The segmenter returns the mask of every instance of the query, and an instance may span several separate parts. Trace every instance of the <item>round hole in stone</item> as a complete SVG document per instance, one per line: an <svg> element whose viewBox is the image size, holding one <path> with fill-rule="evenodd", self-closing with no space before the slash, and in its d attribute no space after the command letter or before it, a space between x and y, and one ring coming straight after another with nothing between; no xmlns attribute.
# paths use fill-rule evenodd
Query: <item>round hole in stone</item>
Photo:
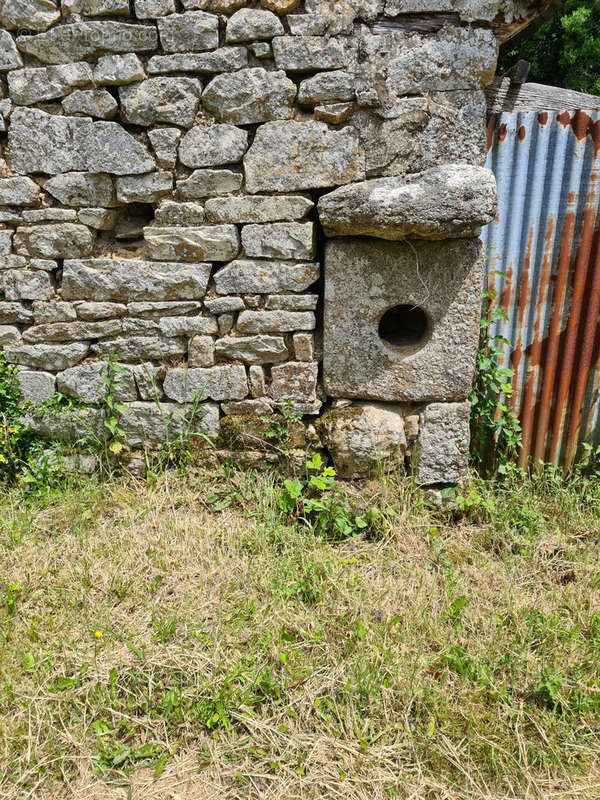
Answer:
<svg viewBox="0 0 600 800"><path fill-rule="evenodd" d="M391 308L384 313L379 322L379 335L386 343L395 347L412 347L421 343L426 339L429 328L429 323L427 315L421 308L407 304L403 304Z"/></svg>

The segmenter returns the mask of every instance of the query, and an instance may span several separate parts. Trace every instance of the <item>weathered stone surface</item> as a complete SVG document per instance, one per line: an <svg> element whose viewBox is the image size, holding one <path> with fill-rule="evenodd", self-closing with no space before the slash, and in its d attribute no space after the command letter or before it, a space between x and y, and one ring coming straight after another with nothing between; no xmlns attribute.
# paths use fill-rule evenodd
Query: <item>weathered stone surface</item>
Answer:
<svg viewBox="0 0 600 800"><path fill-rule="evenodd" d="M9 230L0 230L0 256L7 256L11 253L13 236L13 231Z"/></svg>
<svg viewBox="0 0 600 800"><path fill-rule="evenodd" d="M156 209L155 216L155 221L157 225L164 226L193 226L200 225L204 222L205 216L203 206L193 202L182 202L166 201Z"/></svg>
<svg viewBox="0 0 600 800"><path fill-rule="evenodd" d="M22 396L22 402L34 406L39 406L52 397L55 393L55 376L48 372L40 371L19 370L17 374L17 378Z"/></svg>
<svg viewBox="0 0 600 800"><path fill-rule="evenodd" d="M261 5L270 10L280 15L285 15L296 9L300 4L301 0L261 0Z"/></svg>
<svg viewBox="0 0 600 800"><path fill-rule="evenodd" d="M187 340L183 338L173 338L156 335L142 335L138 336L102 340L91 346L91 352L96 355L107 355L117 353L120 360L127 362L137 362L145 360L160 360L173 357L180 357L187 352Z"/></svg>
<svg viewBox="0 0 600 800"><path fill-rule="evenodd" d="M82 301L74 304L77 316L81 319L86 320L92 320L113 318L122 317L127 313L127 306L123 304L111 302L90 302Z"/></svg>
<svg viewBox="0 0 600 800"><path fill-rule="evenodd" d="M232 73L219 75L210 82L204 91L202 97L203 106L219 120L243 125L281 119L287 119L293 116L292 105L296 95L296 87L283 71L269 72L262 68L249 68Z"/></svg>
<svg viewBox="0 0 600 800"><path fill-rule="evenodd" d="M241 297L229 297L221 297L210 300L205 300L204 305L208 312L214 314L222 314L236 312L245 308L245 303Z"/></svg>
<svg viewBox="0 0 600 800"><path fill-rule="evenodd" d="M448 164L402 178L383 178L345 186L321 197L318 207L320 219L327 236L370 236L392 240L398 240L413 237L431 239L460 238L478 235L480 227L493 220L496 209L496 182L492 172L483 168L461 164Z"/></svg>
<svg viewBox="0 0 600 800"><path fill-rule="evenodd" d="M223 365L205 369L201 368L178 368L167 370L163 384L163 389L167 397L181 403L192 402L198 396L209 398L217 401L242 399L248 395L248 385L245 367L238 365Z"/></svg>
<svg viewBox="0 0 600 800"><path fill-rule="evenodd" d="M248 399L221 404L221 409L226 416L254 416L261 417L273 413L273 405L269 398L263 398L257 399ZM261 456L264 464L265 454L256 454ZM244 452L245 456L248 452L245 448Z"/></svg>
<svg viewBox="0 0 600 800"><path fill-rule="evenodd" d="M77 216L79 221L83 224L100 231L112 230L115 228L118 218L116 210L101 208L84 208L79 210Z"/></svg>
<svg viewBox="0 0 600 800"><path fill-rule="evenodd" d="M188 367L209 367L214 365L215 361L215 347L213 338L205 335L197 335L190 340L188 352Z"/></svg>
<svg viewBox="0 0 600 800"><path fill-rule="evenodd" d="M38 68L30 67L10 72L8 76L9 94L12 101L18 105L31 105L35 103L59 98L69 93L72 88L92 83L92 71L89 65L84 62L66 65Z"/></svg>
<svg viewBox="0 0 600 800"><path fill-rule="evenodd" d="M286 294L282 295L271 295L267 296L264 306L266 310L281 310L296 311L315 310L318 304L319 296L315 294L303 295Z"/></svg>
<svg viewBox="0 0 600 800"><path fill-rule="evenodd" d="M112 119L117 113L118 109L118 105L116 101L109 92L103 89L98 89L94 90L77 90L66 97L62 102L63 109L68 114L79 115L84 115L101 119Z"/></svg>
<svg viewBox="0 0 600 800"><path fill-rule="evenodd" d="M113 122L93 122L87 119L51 115L37 109L18 108L12 114L9 132L9 146L8 155L13 171L21 173L38 173L54 174L75 171L102 172L118 174L138 174L154 170L154 161L140 144L118 124Z"/></svg>
<svg viewBox="0 0 600 800"><path fill-rule="evenodd" d="M167 53L190 53L216 49L219 43L218 30L218 18L214 15L199 11L191 11L181 14L174 14L158 19L158 26L162 48Z"/></svg>
<svg viewBox="0 0 600 800"><path fill-rule="evenodd" d="M172 403L137 402L127 404L127 410L122 414L121 422L129 445L133 448L162 446L176 441L184 434L193 436L195 432L201 431L212 438L216 438L219 431L219 407L213 403L204 403L194 410L194 424L190 424L191 409Z"/></svg>
<svg viewBox="0 0 600 800"><path fill-rule="evenodd" d="M354 78L351 73L341 70L320 73L303 81L300 85L298 95L298 100L301 104L310 105L315 105L319 103L349 101L354 99Z"/></svg>
<svg viewBox="0 0 600 800"><path fill-rule="evenodd" d="M159 324L160 332L166 336L194 336L197 334L208 335L217 333L218 329L216 320L212 317L194 316L196 317L184 316L161 317Z"/></svg>
<svg viewBox="0 0 600 800"><path fill-rule="evenodd" d="M326 105L319 105L314 108L314 113L315 119L323 121L332 124L341 124L349 119L354 109L354 104L350 103L335 103Z"/></svg>
<svg viewBox="0 0 600 800"><path fill-rule="evenodd" d="M160 166L164 168L171 168L175 167L177 159L177 148L182 135L182 131L176 128L159 128L148 132L148 137L155 152L157 161Z"/></svg>
<svg viewBox="0 0 600 800"><path fill-rule="evenodd" d="M289 72L314 72L318 70L343 69L347 64L347 56L341 39L328 39L318 36L298 36L294 37L274 37L272 44L276 66L280 69Z"/></svg>
<svg viewBox="0 0 600 800"><path fill-rule="evenodd" d="M51 0L3 0L0 9L0 26L12 30L27 30L44 31L60 19L60 12L57 8L56 3Z"/></svg>
<svg viewBox="0 0 600 800"><path fill-rule="evenodd" d="M59 322L69 322L77 319L77 315L73 304L63 301L53 302L35 301L33 305L34 321L36 325Z"/></svg>
<svg viewBox="0 0 600 800"><path fill-rule="evenodd" d="M406 442L402 406L367 403L361 403L349 407L329 410L320 419L318 425L323 434L325 443L332 457L336 471L340 477L349 478L366 477L378 473L382 469L388 472L403 464Z"/></svg>
<svg viewBox="0 0 600 800"><path fill-rule="evenodd" d="M243 182L243 175L227 170L198 169L193 172L188 179L177 182L177 188L181 197L185 199L191 199L225 195L238 191L241 187Z"/></svg>
<svg viewBox="0 0 600 800"><path fill-rule="evenodd" d="M276 15L267 10L245 8L239 10L232 15L228 21L226 31L226 41L230 43L260 40L270 40L275 36L284 34L284 27Z"/></svg>
<svg viewBox="0 0 600 800"><path fill-rule="evenodd" d="M100 409L92 408L81 408L77 409L68 409L51 415L47 414L37 414L31 411L24 416L24 420L32 431L45 438L60 441L66 441L91 440L95 442L102 438L104 414ZM85 464L76 458L75 462L79 468Z"/></svg>
<svg viewBox="0 0 600 800"><path fill-rule="evenodd" d="M29 178L25 177L0 178L0 205L29 206L36 204L39 199L40 190L37 184Z"/></svg>
<svg viewBox="0 0 600 800"><path fill-rule="evenodd" d="M4 30L0 30L0 72L4 72L16 69L22 66L22 59L10 34Z"/></svg>
<svg viewBox="0 0 600 800"><path fill-rule="evenodd" d="M232 331L234 322L234 315L229 313L219 315L218 320L218 331L220 336L223 337L227 336Z"/></svg>
<svg viewBox="0 0 600 800"><path fill-rule="evenodd" d="M189 314L200 314L202 311L202 303L198 301L166 301L162 302L138 302L128 303L127 308L128 313L132 316L151 319L156 318L161 318L165 316L177 316Z"/></svg>
<svg viewBox="0 0 600 800"><path fill-rule="evenodd" d="M216 261L229 261L238 255L240 246L237 228L232 225L216 225L191 228L185 227L148 227L144 229L144 236L151 258L159 260L167 260L172 259L186 261L193 261L206 259Z"/></svg>
<svg viewBox="0 0 600 800"><path fill-rule="evenodd" d="M290 191L339 185L364 179L365 173L364 155L360 147L355 130L348 128L332 132L323 122L312 122L279 121L267 123L259 128L253 143L244 160L247 188L250 193L265 191Z"/></svg>
<svg viewBox="0 0 600 800"><path fill-rule="evenodd" d="M154 27L131 24L113 21L94 21L77 23L57 27L47 32L31 36L27 35L18 36L17 45L22 52L35 57L43 63L60 64L70 61L81 61L111 53L148 52L158 48L158 35Z"/></svg>
<svg viewBox="0 0 600 800"><path fill-rule="evenodd" d="M217 294L231 294L236 292L249 293L265 293L281 291L303 291L318 279L320 270L318 264L312 263L304 263L300 264L276 261L257 261L240 259L229 264L218 271L214 277Z"/></svg>
<svg viewBox="0 0 600 800"><path fill-rule="evenodd" d="M22 212L22 216L23 222L29 223L48 222L69 222L77 220L77 212L73 209L51 208L43 209L29 209Z"/></svg>
<svg viewBox="0 0 600 800"><path fill-rule="evenodd" d="M66 344L25 344L14 347L8 347L4 349L4 355L9 362L16 363L34 369L42 370L47 369L57 371L63 370L73 366L83 360L89 351L89 344L85 341Z"/></svg>
<svg viewBox="0 0 600 800"><path fill-rule="evenodd" d="M312 201L302 196L247 196L224 198L215 198L207 200L205 204L205 210L208 221L212 222L233 223L259 223L283 221L292 221L304 217L313 207Z"/></svg>
<svg viewBox="0 0 600 800"><path fill-rule="evenodd" d="M143 80L145 75L142 63L135 53L128 53L124 55L105 55L100 58L93 72L93 80L96 85L104 85L119 86L128 84Z"/></svg>
<svg viewBox="0 0 600 800"><path fill-rule="evenodd" d="M124 204L136 202L145 203L154 203L161 197L170 193L173 187L173 177L171 171L159 171L145 175L120 177L116 178L115 184L117 200Z"/></svg>
<svg viewBox="0 0 600 800"><path fill-rule="evenodd" d="M163 367L154 365L151 361L133 366L133 372L139 396L143 400L151 400L155 401L160 399L164 396L159 385L159 379L161 382L165 371Z"/></svg>
<svg viewBox="0 0 600 800"><path fill-rule="evenodd" d="M253 398L263 398L266 394L266 385L265 372L263 367L254 365L249 367L249 378L251 393Z"/></svg>
<svg viewBox="0 0 600 800"><path fill-rule="evenodd" d="M470 435L469 427L470 411L470 402L441 404L434 403L427 406L420 415L420 430L417 442L416 471L416 479L419 484L456 483L466 476L468 469L468 459Z"/></svg>
<svg viewBox="0 0 600 800"><path fill-rule="evenodd" d="M248 146L248 132L229 124L217 124L212 126L198 125L194 127L184 135L179 148L179 160L188 167L208 167L240 162Z"/></svg>
<svg viewBox="0 0 600 800"><path fill-rule="evenodd" d="M190 264L152 262L120 259L89 259L87 260L68 260L64 262L62 293L63 298L96 301L172 300L202 298L205 294L211 268L209 264L200 263Z"/></svg>
<svg viewBox="0 0 600 800"><path fill-rule="evenodd" d="M315 328L315 316L313 312L262 311L247 311L240 312L237 325L238 332L246 334L279 333L297 330L311 330Z"/></svg>
<svg viewBox="0 0 600 800"><path fill-rule="evenodd" d="M317 362L309 363L288 362L271 368L272 379L269 394L277 404L283 404L291 401L309 404L316 403L316 391L318 371L318 366Z"/></svg>
<svg viewBox="0 0 600 800"><path fill-rule="evenodd" d="M83 11L86 16L100 16L123 15L128 16L130 13L129 0L83 0Z"/></svg>
<svg viewBox="0 0 600 800"><path fill-rule="evenodd" d="M185 127L192 126L198 107L202 87L200 82L195 78L177 77L168 78L154 77L137 84L121 87L119 91L122 119L126 122L133 124L147 126L157 123L170 123Z"/></svg>
<svg viewBox="0 0 600 800"><path fill-rule="evenodd" d="M182 0L183 6L186 9L200 9L217 13L231 14L245 4L246 0Z"/></svg>
<svg viewBox="0 0 600 800"><path fill-rule="evenodd" d="M32 343L71 341L95 339L118 335L122 329L122 320L107 320L96 322L79 321L71 322L64 322L36 325L27 329L24 333L23 337L25 341Z"/></svg>
<svg viewBox="0 0 600 800"><path fill-rule="evenodd" d="M318 14L307 13L305 14L294 14L288 17L287 20L289 27L290 33L295 36L307 36L305 35L318 36L323 35L326 31L327 25L325 20Z"/></svg>
<svg viewBox="0 0 600 800"><path fill-rule="evenodd" d="M32 322L33 316L32 311L20 303L14 302L0 301L0 324L14 323L29 324ZM2 283L2 279L0 275L0 286Z"/></svg>
<svg viewBox="0 0 600 800"><path fill-rule="evenodd" d="M46 181L43 185L44 190L50 194L63 204L76 207L111 207L116 205L116 199L112 179L106 174L91 174L83 172L72 172L58 175Z"/></svg>
<svg viewBox="0 0 600 800"><path fill-rule="evenodd" d="M306 260L314 258L314 243L315 237L313 223L283 222L259 225L245 225L242 230L242 242L246 255L252 258L268 258Z"/></svg>
<svg viewBox="0 0 600 800"><path fill-rule="evenodd" d="M155 74L181 72L204 74L209 74L232 71L248 66L248 54L245 47L233 46L219 48L211 52L183 54L173 54L166 56L153 56L148 63L148 73Z"/></svg>
<svg viewBox="0 0 600 800"><path fill-rule="evenodd" d="M49 300L54 294L54 288L51 279L45 272L37 271L15 270L8 270L0 275L0 283L3 287L6 300L10 301L23 300Z"/></svg>
<svg viewBox="0 0 600 800"><path fill-rule="evenodd" d="M134 8L136 17L141 20L146 19L153 19L175 13L176 9L174 0L135 0Z"/></svg>
<svg viewBox="0 0 600 800"><path fill-rule="evenodd" d="M101 401L105 397L107 390L105 381L107 374L107 366L105 362L100 361L70 368L59 373L56 377L57 390L66 395L79 398L85 402L93 403ZM120 402L137 400L137 389L132 369L125 369L124 373L119 371L118 382L113 391L114 399Z"/></svg>
<svg viewBox="0 0 600 800"><path fill-rule="evenodd" d="M314 338L312 334L304 333L298 333L293 335L293 345L295 357L295 360L300 362L305 361L314 361Z"/></svg>
<svg viewBox="0 0 600 800"><path fill-rule="evenodd" d="M21 342L22 338L19 330L16 326L0 325L0 347L9 344L13 344Z"/></svg>
<svg viewBox="0 0 600 800"><path fill-rule="evenodd" d="M14 238L14 248L16 253L41 258L75 258L89 255L93 249L94 235L86 226L70 223L61 223L18 228Z"/></svg>
<svg viewBox="0 0 600 800"><path fill-rule="evenodd" d="M248 364L264 364L284 361L290 356L283 337L260 335L247 337L226 337L218 340L215 347L217 356L225 359L240 360Z"/></svg>
<svg viewBox="0 0 600 800"><path fill-rule="evenodd" d="M324 382L326 390L331 396L393 401L463 400L470 390L478 341L482 274L482 244L475 239L428 242L397 243L353 238L327 242L326 254L324 341ZM379 325L384 313L393 308L399 309L399 316L393 320L393 328L385 331L386 341L379 334ZM423 331L408 312L420 308L425 317Z"/></svg>

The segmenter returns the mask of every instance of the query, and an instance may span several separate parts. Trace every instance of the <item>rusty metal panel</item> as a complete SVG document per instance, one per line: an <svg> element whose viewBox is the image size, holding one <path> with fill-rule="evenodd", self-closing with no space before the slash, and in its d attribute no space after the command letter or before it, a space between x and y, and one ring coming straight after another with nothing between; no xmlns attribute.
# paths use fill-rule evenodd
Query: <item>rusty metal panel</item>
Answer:
<svg viewBox="0 0 600 800"><path fill-rule="evenodd" d="M582 442L600 445L600 115L599 111L499 113L491 116L488 127L488 156L486 165L496 174L500 201L496 219L482 230L487 256L487 280L509 320L496 323L492 333L504 336L511 344L506 350L507 365L514 370L512 403L521 420L523 435L521 462L524 466L530 457L568 467L581 452Z"/></svg>

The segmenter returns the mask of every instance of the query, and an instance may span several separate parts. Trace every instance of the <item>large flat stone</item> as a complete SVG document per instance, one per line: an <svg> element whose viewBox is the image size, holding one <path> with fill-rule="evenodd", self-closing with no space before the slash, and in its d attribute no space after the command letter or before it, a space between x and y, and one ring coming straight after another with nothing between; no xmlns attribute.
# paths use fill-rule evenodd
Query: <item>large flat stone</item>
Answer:
<svg viewBox="0 0 600 800"><path fill-rule="evenodd" d="M27 30L44 31L60 19L60 13L54 0L3 0L0 9L0 26L12 30Z"/></svg>
<svg viewBox="0 0 600 800"><path fill-rule="evenodd" d="M236 46L219 48L210 52L198 53L175 53L168 55L158 55L150 58L147 67L149 74L163 74L184 72L202 74L210 74L233 71L248 66L248 53L246 48Z"/></svg>
<svg viewBox="0 0 600 800"><path fill-rule="evenodd" d="M29 255L35 258L75 258L90 255L94 244L94 236L90 229L83 225L71 223L63 223L23 227L18 227L14 240L14 249L16 253L23 255Z"/></svg>
<svg viewBox="0 0 600 800"><path fill-rule="evenodd" d="M418 484L457 483L467 475L470 437L470 403L431 403L420 414L420 429L417 443L415 465L415 476Z"/></svg>
<svg viewBox="0 0 600 800"><path fill-rule="evenodd" d="M195 437L200 431L214 439L219 433L219 412L218 405L206 402L194 407L193 420L191 408L173 403L140 402L126 403L126 410L122 413L121 422L127 441L131 448L158 447L175 443L182 437L195 441Z"/></svg>
<svg viewBox="0 0 600 800"><path fill-rule="evenodd" d="M218 25L218 17L201 11L192 11L182 14L172 14L158 19L158 27L162 47L165 53L190 53L209 50L213 50L218 47L219 42Z"/></svg>
<svg viewBox="0 0 600 800"><path fill-rule="evenodd" d="M229 223L261 223L283 221L292 221L304 217L313 207L312 201L302 196L278 196L250 196L215 198L207 200L205 204L205 211L207 219L212 222Z"/></svg>
<svg viewBox="0 0 600 800"><path fill-rule="evenodd" d="M226 41L230 43L263 40L271 40L275 35L284 35L284 28L277 16L268 10L244 8L235 12L228 21L226 31Z"/></svg>
<svg viewBox="0 0 600 800"><path fill-rule="evenodd" d="M251 193L266 191L291 191L340 185L364 179L365 175L365 159L355 131L351 127L332 132L325 123L311 121L297 122L289 120L265 123L258 129L253 143L244 160L247 190Z"/></svg>
<svg viewBox="0 0 600 800"><path fill-rule="evenodd" d="M215 346L215 351L217 356L224 359L240 360L247 364L260 364L275 363L287 360L290 356L283 337L258 335L246 337L225 337L218 340Z"/></svg>
<svg viewBox="0 0 600 800"><path fill-rule="evenodd" d="M277 222L279 223L245 225L242 229L242 243L246 255L251 258L265 258L307 260L314 258L315 252L315 235L313 223L309 222L302 223L294 222Z"/></svg>
<svg viewBox="0 0 600 800"><path fill-rule="evenodd" d="M202 105L220 121L245 125L280 119L287 119L293 116L292 106L297 90L295 85L283 71L269 72L262 68L248 68L229 74L224 73L214 78L205 89L202 96Z"/></svg>
<svg viewBox="0 0 600 800"><path fill-rule="evenodd" d="M261 261L240 259L229 264L220 269L214 277L217 294L254 293L262 294L281 291L287 291L298 292L303 291L318 279L320 272L319 264L313 263L293 263L277 261Z"/></svg>
<svg viewBox="0 0 600 800"><path fill-rule="evenodd" d="M440 239L469 237L478 235L480 228L494 218L496 207L496 182L492 172L481 167L459 164L448 164L402 178L382 178L344 186L321 198L318 205L319 215L325 234L329 236L369 236L391 240L410 238Z"/></svg>
<svg viewBox="0 0 600 800"><path fill-rule="evenodd" d="M240 333L249 334L274 333L282 333L301 330L313 330L316 325L314 312L266 311L259 311L245 310L238 316L237 328Z"/></svg>
<svg viewBox="0 0 600 800"><path fill-rule="evenodd" d="M181 77L162 78L157 76L139 83L121 87L119 92L122 120L131 124L147 126L157 123L170 123L189 128L193 123L200 100L202 85L197 79Z"/></svg>
<svg viewBox="0 0 600 800"><path fill-rule="evenodd" d="M167 371L163 384L163 391L167 397L181 403L192 402L199 396L219 401L242 399L248 395L248 385L245 367L238 365L224 365L207 368L175 368Z"/></svg>
<svg viewBox="0 0 600 800"><path fill-rule="evenodd" d="M113 354L117 354L119 359L126 362L138 363L145 360L160 360L174 358L181 358L187 351L187 339L182 337L178 338L166 337L158 335L141 335L137 336L123 337L102 340L91 346L91 351L94 355L101 356Z"/></svg>
<svg viewBox="0 0 600 800"><path fill-rule="evenodd" d="M223 169L197 169L186 179L177 182L177 189L182 199L193 199L226 195L236 192L241 188L243 181L242 174Z"/></svg>
<svg viewBox="0 0 600 800"><path fill-rule="evenodd" d="M92 81L92 69L86 62L59 66L43 67L39 68L29 67L8 73L9 96L16 105L29 105L63 97L76 87L91 85Z"/></svg>
<svg viewBox="0 0 600 800"><path fill-rule="evenodd" d="M46 181L43 185L43 189L64 205L80 208L105 208L117 205L113 183L109 175L103 174L93 174L82 172L73 172L58 175Z"/></svg>
<svg viewBox="0 0 600 800"><path fill-rule="evenodd" d="M184 165L194 168L218 166L240 162L247 149L248 145L248 132L232 125L224 124L217 124L208 126L202 125L195 126L183 136L179 148L179 159Z"/></svg>
<svg viewBox="0 0 600 800"><path fill-rule="evenodd" d="M183 227L164 227L152 226L144 229L144 236L151 258L159 260L171 260L194 261L199 260L228 261L236 257L239 252L239 235L236 227L232 225L215 225L213 226Z"/></svg>
<svg viewBox="0 0 600 800"><path fill-rule="evenodd" d="M347 65L348 59L343 40L333 38L329 39L319 36L282 36L274 38L272 42L276 66L280 69L290 72L314 72L320 70L341 69Z"/></svg>
<svg viewBox="0 0 600 800"><path fill-rule="evenodd" d="M334 397L413 402L464 400L470 391L478 342L482 283L482 244L476 239L427 242L398 243L352 238L330 241L326 246L323 374L326 391ZM386 341L379 334L379 324L385 312L398 307L401 313L384 330ZM411 309L421 309L425 317L424 332L417 327Z"/></svg>
<svg viewBox="0 0 600 800"><path fill-rule="evenodd" d="M142 261L119 259L88 259L84 260L68 260L64 262L62 294L64 299L79 299L89 301L110 301L175 300L180 299L189 300L202 298L205 294L211 269L210 265L205 263L181 264L176 262Z"/></svg>
<svg viewBox="0 0 600 800"><path fill-rule="evenodd" d="M107 374L107 362L100 361L87 364L75 366L61 372L56 376L56 384L58 391L71 397L80 398L82 401L92 403L101 401L107 393L107 387L105 382ZM119 372L113 392L114 398L120 402L137 400L137 390L132 369L125 369L125 372Z"/></svg>
<svg viewBox="0 0 600 800"><path fill-rule="evenodd" d="M0 178L0 206L10 205L15 206L31 206L36 204L39 199L40 190L37 184L29 178L25 177Z"/></svg>
<svg viewBox="0 0 600 800"><path fill-rule="evenodd" d="M73 366L83 360L89 351L89 344L85 341L66 344L25 344L18 346L4 348L4 355L9 362L18 364L35 369L59 371Z"/></svg>

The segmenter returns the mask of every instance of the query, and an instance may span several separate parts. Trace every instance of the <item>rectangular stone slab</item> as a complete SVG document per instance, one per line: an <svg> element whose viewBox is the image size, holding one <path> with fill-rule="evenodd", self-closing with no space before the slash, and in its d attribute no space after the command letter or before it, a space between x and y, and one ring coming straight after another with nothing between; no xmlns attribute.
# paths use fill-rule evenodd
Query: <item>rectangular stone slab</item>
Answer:
<svg viewBox="0 0 600 800"><path fill-rule="evenodd" d="M472 239L437 242L397 242L373 241L357 238L344 238L327 242L325 261L324 346L324 385L329 396L407 402L465 400L470 390L478 341L483 269L481 241ZM379 323L385 312L399 306L422 309L426 318L426 330L421 340L402 343L400 326L390 332L397 343L385 341L379 336Z"/></svg>

